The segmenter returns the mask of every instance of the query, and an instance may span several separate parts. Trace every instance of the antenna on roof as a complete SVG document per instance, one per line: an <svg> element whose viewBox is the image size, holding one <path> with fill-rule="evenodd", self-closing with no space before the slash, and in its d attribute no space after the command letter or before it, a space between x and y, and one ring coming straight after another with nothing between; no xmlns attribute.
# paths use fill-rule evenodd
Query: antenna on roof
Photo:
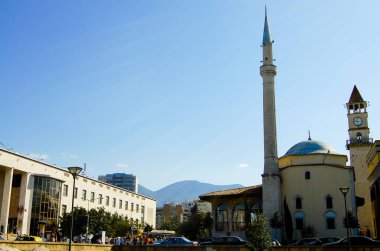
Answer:
<svg viewBox="0 0 380 251"><path fill-rule="evenodd" d="M308 130L308 134L309 134L308 140L312 140L310 134L310 130Z"/></svg>
<svg viewBox="0 0 380 251"><path fill-rule="evenodd" d="M84 163L83 173L82 174L83 176L87 176L86 171L86 163Z"/></svg>

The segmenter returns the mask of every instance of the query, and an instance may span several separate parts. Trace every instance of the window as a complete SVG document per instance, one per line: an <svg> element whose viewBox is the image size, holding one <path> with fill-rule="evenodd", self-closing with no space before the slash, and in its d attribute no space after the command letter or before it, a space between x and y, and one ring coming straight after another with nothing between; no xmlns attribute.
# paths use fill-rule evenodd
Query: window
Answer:
<svg viewBox="0 0 380 251"><path fill-rule="evenodd" d="M295 222L296 228L297 230L301 230L303 229L304 221L304 213L302 212L296 212L294 216L295 218Z"/></svg>
<svg viewBox="0 0 380 251"><path fill-rule="evenodd" d="M328 211L330 212L326 212L324 216L325 216L326 222L326 228L329 229L333 229L337 228L335 226L335 222L336 214L332 211Z"/></svg>
<svg viewBox="0 0 380 251"><path fill-rule="evenodd" d="M125 201L125 210L128 210L128 201Z"/></svg>
<svg viewBox="0 0 380 251"><path fill-rule="evenodd" d="M74 189L74 198L77 199L78 189L76 186Z"/></svg>
<svg viewBox="0 0 380 251"><path fill-rule="evenodd" d="M359 131L357 134L357 142L360 143L361 143L362 139L362 135Z"/></svg>
<svg viewBox="0 0 380 251"><path fill-rule="evenodd" d="M302 201L300 197L297 197L296 200L296 209L302 209Z"/></svg>
<svg viewBox="0 0 380 251"><path fill-rule="evenodd" d="M116 198L113 198L113 207L116 207Z"/></svg>
<svg viewBox="0 0 380 251"><path fill-rule="evenodd" d="M102 204L103 197L102 194L99 194L99 199L98 197L99 201L99 204Z"/></svg>
<svg viewBox="0 0 380 251"><path fill-rule="evenodd" d="M136 212L139 212L139 204L136 204Z"/></svg>
<svg viewBox="0 0 380 251"><path fill-rule="evenodd" d="M67 205L62 205L62 215L65 215L67 212Z"/></svg>
<svg viewBox="0 0 380 251"><path fill-rule="evenodd" d="M225 231L225 232L229 231L228 226L228 206L225 202L224 204L220 204L216 209L216 230L219 231Z"/></svg>
<svg viewBox="0 0 380 251"><path fill-rule="evenodd" d="M310 171L306 171L305 174L305 179L308 179L306 180L310 179Z"/></svg>
<svg viewBox="0 0 380 251"><path fill-rule="evenodd" d="M328 209L332 209L333 207L333 203L332 198L329 194L326 198L326 208Z"/></svg>
<svg viewBox="0 0 380 251"><path fill-rule="evenodd" d="M240 203L240 204L235 205L233 213L233 230L238 231L244 230L245 226L245 207L244 203Z"/></svg>
<svg viewBox="0 0 380 251"><path fill-rule="evenodd" d="M68 185L64 185L63 188L63 196L66 196L67 198L68 194Z"/></svg>
<svg viewBox="0 0 380 251"><path fill-rule="evenodd" d="M119 200L119 209L122 209L122 200Z"/></svg>
<svg viewBox="0 0 380 251"><path fill-rule="evenodd" d="M96 193L92 192L91 193L90 201L93 202L94 202L95 198L95 194Z"/></svg>
<svg viewBox="0 0 380 251"><path fill-rule="evenodd" d="M135 204L131 203L131 211L135 210L134 209L134 205Z"/></svg>
<svg viewBox="0 0 380 251"><path fill-rule="evenodd" d="M87 199L86 194L87 196L87 191L83 189L82 192L82 199L85 200Z"/></svg>
<svg viewBox="0 0 380 251"><path fill-rule="evenodd" d="M106 206L109 206L110 199L109 196L106 196Z"/></svg>
<svg viewBox="0 0 380 251"><path fill-rule="evenodd" d="M262 213L262 207L261 203L256 203L252 205L250 214L251 222L255 219L257 214L260 213Z"/></svg>

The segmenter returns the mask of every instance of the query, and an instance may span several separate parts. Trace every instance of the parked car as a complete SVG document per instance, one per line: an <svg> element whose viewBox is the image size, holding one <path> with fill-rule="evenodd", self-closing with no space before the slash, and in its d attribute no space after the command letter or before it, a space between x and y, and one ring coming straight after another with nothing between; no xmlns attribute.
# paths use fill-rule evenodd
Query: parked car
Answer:
<svg viewBox="0 0 380 251"><path fill-rule="evenodd" d="M380 242L364 236L354 236L350 237L346 237L336 242L328 243L321 246L324 247L336 247L334 246L340 247L345 246L343 247L348 247L349 243L349 238L350 240L350 245L353 246L380 246Z"/></svg>
<svg viewBox="0 0 380 251"><path fill-rule="evenodd" d="M201 242L200 245L235 245L246 246L250 246L250 243L237 236L222 236L220 237L216 237L212 238L208 241L204 242Z"/></svg>
<svg viewBox="0 0 380 251"><path fill-rule="evenodd" d="M278 240L274 239L272 241L272 246L281 246L281 244Z"/></svg>
<svg viewBox="0 0 380 251"><path fill-rule="evenodd" d="M43 242L43 239L37 236L33 236L24 235L20 236L17 236L16 241L28 241Z"/></svg>
<svg viewBox="0 0 380 251"><path fill-rule="evenodd" d="M198 246L198 242L192 241L184 237L170 237L170 238L163 240L159 243L155 243L152 245L169 246Z"/></svg>
<svg viewBox="0 0 380 251"><path fill-rule="evenodd" d="M340 240L340 238L334 237L322 237L320 238L319 238L315 241L308 244L306 245L309 246L321 246L325 244L330 243L336 242Z"/></svg>
<svg viewBox="0 0 380 251"><path fill-rule="evenodd" d="M306 238L302 239L293 244L290 245L294 246L306 246L313 242L317 241L319 239L315 238Z"/></svg>

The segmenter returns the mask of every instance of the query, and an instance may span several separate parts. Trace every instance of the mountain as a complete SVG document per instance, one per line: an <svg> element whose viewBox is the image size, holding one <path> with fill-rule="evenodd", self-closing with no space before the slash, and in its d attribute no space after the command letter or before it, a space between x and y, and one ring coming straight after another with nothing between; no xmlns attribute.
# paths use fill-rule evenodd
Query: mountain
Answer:
<svg viewBox="0 0 380 251"><path fill-rule="evenodd" d="M141 185L139 185L138 189L140 194L153 198L157 200L157 207L160 207L167 203L178 202L186 202L184 201L199 199L199 195L215 191L244 187L240 184L224 185L215 185L207 183L203 183L198 181L192 180L186 180L184 181L177 182L160 189L156 191L152 191Z"/></svg>

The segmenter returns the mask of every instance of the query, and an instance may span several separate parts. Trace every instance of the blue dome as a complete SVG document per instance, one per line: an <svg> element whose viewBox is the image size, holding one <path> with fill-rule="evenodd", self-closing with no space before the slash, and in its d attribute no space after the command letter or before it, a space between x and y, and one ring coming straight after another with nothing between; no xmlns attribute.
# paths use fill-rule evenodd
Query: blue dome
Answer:
<svg viewBox="0 0 380 251"><path fill-rule="evenodd" d="M334 149L327 144L323 142L312 140L306 140L308 141L303 141L299 143L298 143L289 149L284 156L291 155L296 155L315 154L338 154L335 149Z"/></svg>

